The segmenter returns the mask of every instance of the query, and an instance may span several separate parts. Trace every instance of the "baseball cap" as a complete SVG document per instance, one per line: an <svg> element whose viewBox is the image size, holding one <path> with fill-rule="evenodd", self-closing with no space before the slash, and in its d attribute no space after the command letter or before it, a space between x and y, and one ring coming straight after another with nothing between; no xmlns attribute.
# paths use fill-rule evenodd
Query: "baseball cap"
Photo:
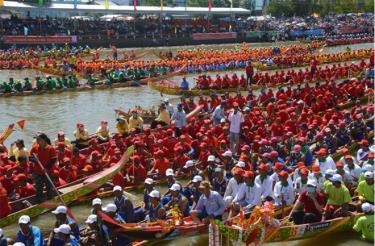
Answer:
<svg viewBox="0 0 375 246"><path fill-rule="evenodd" d="M333 182L342 182L342 176L339 174L335 174L329 179Z"/></svg>
<svg viewBox="0 0 375 246"><path fill-rule="evenodd" d="M214 155L210 155L207 160L208 161L215 161L215 159L216 159Z"/></svg>
<svg viewBox="0 0 375 246"><path fill-rule="evenodd" d="M91 224L97 222L97 215L91 214L93 215L89 215L86 221L87 224Z"/></svg>
<svg viewBox="0 0 375 246"><path fill-rule="evenodd" d="M181 189L180 185L175 183L176 184L173 184L170 188L170 190L175 191L180 191Z"/></svg>
<svg viewBox="0 0 375 246"><path fill-rule="evenodd" d="M332 169L328 169L325 171L325 175L328 175L333 176L335 173L336 172Z"/></svg>
<svg viewBox="0 0 375 246"><path fill-rule="evenodd" d="M254 173L251 171L247 171L243 173L245 174L241 175L246 178L253 178L254 177Z"/></svg>
<svg viewBox="0 0 375 246"><path fill-rule="evenodd" d="M231 151L227 150L229 151L225 151L223 154L224 157L232 157L232 155L233 155Z"/></svg>
<svg viewBox="0 0 375 246"><path fill-rule="evenodd" d="M373 171L373 166L371 164L367 164L362 167L362 172Z"/></svg>
<svg viewBox="0 0 375 246"><path fill-rule="evenodd" d="M104 209L103 210L103 211L108 212L116 212L117 210L117 208L115 204L111 203L111 204L106 205Z"/></svg>
<svg viewBox="0 0 375 246"><path fill-rule="evenodd" d="M54 214L66 214L67 212L67 207L63 206L59 206L53 211L51 212Z"/></svg>
<svg viewBox="0 0 375 246"><path fill-rule="evenodd" d="M160 194L159 191L155 190L151 191L148 195L153 198L160 198Z"/></svg>
<svg viewBox="0 0 375 246"><path fill-rule="evenodd" d="M365 172L364 176L366 177L364 178L373 178L374 177L374 173L370 171L366 171L368 172Z"/></svg>
<svg viewBox="0 0 375 246"><path fill-rule="evenodd" d="M196 177L195 175L192 181L193 182L197 183L195 182L201 182L203 180L201 176L200 175L196 175Z"/></svg>
<svg viewBox="0 0 375 246"><path fill-rule="evenodd" d="M220 173L224 171L219 167L217 167L217 169L216 167L214 171Z"/></svg>
<svg viewBox="0 0 375 246"><path fill-rule="evenodd" d="M172 168L171 170L170 168L166 170L166 176L174 176L174 172Z"/></svg>
<svg viewBox="0 0 375 246"><path fill-rule="evenodd" d="M144 184L147 184L152 185L154 182L155 181L151 178L146 178L144 182L146 183Z"/></svg>
<svg viewBox="0 0 375 246"><path fill-rule="evenodd" d="M98 205L102 205L102 202L100 198L95 198L94 200L93 198L92 205L93 206Z"/></svg>
<svg viewBox="0 0 375 246"><path fill-rule="evenodd" d="M365 202L367 203L363 203L361 206L363 212L368 213L366 212L371 212L373 210L373 206L369 203Z"/></svg>
<svg viewBox="0 0 375 246"><path fill-rule="evenodd" d="M245 162L241 161L238 161L236 165L236 166L241 168L245 168L246 165Z"/></svg>
<svg viewBox="0 0 375 246"><path fill-rule="evenodd" d="M307 186L311 186L316 187L317 185L316 181L313 179L309 179L307 183Z"/></svg>
<svg viewBox="0 0 375 246"><path fill-rule="evenodd" d="M122 187L120 186L116 186L113 188L113 192L118 191L122 191Z"/></svg>
<svg viewBox="0 0 375 246"><path fill-rule="evenodd" d="M29 221L31 221L29 216L25 215L23 215L19 218L18 223L19 224L27 224L31 222Z"/></svg>
<svg viewBox="0 0 375 246"><path fill-rule="evenodd" d="M192 160L188 160L188 162L187 160L184 166L184 168L188 168L194 166L194 162Z"/></svg>
<svg viewBox="0 0 375 246"><path fill-rule="evenodd" d="M63 224L61 225L57 228L54 229L54 232L57 233L61 233L67 235L69 235L71 232L71 228L70 226L66 224Z"/></svg>

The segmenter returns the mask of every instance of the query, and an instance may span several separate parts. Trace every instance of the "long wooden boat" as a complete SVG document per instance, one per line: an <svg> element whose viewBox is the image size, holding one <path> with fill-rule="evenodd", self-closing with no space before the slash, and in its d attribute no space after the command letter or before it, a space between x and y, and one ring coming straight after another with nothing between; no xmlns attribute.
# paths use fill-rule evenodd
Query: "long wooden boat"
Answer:
<svg viewBox="0 0 375 246"><path fill-rule="evenodd" d="M59 188L58 190L62 198L66 204L69 204L81 197L99 188L115 175L119 171L121 170L128 161L133 152L134 148L132 145L123 155L120 161L115 165L99 173L95 174L76 184L68 187ZM16 222L21 215L27 215L31 217L35 217L57 207L61 202L57 196L52 199L44 202L40 204L35 204L29 207L20 210L11 214L6 217L0 219L0 227L4 227L11 224Z"/></svg>
<svg viewBox="0 0 375 246"><path fill-rule="evenodd" d="M280 242L291 241L321 236L329 233L350 230L354 224L356 220L362 214L356 214L355 216L347 217L342 217L322 222L308 224L274 227L269 225L265 227L257 227L250 230L242 230L241 227L234 225L226 225L223 223L215 220L215 223L220 235L224 240L229 240L233 242L237 242L241 245L248 245L252 243L263 243Z"/></svg>

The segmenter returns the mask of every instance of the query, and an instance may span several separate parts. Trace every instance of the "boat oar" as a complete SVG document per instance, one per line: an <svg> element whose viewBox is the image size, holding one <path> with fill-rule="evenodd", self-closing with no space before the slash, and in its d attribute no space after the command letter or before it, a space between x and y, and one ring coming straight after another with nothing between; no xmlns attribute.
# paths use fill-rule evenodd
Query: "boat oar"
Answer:
<svg viewBox="0 0 375 246"><path fill-rule="evenodd" d="M65 205L63 206L67 207L65 202L61 196L59 192L54 184L52 180L43 166L38 158L34 152L33 155L33 156L35 159L40 168L42 169L44 173L47 178L47 179L50 183L52 187L56 193L62 205ZM69 216L70 216L74 219L75 219L73 215L70 210L68 210Z"/></svg>

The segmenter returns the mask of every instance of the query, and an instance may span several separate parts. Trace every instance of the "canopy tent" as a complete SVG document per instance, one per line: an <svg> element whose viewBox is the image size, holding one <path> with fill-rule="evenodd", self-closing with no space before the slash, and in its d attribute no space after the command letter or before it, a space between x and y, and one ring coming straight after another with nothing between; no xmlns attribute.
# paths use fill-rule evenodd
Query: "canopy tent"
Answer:
<svg viewBox="0 0 375 246"><path fill-rule="evenodd" d="M76 10L72 4L62 3L52 3L48 5L40 7L36 4L32 4L20 2L10 1L4 1L4 6L1 7L6 10L27 11L37 11L44 12L48 11L80 13L91 13L114 14L134 14L134 6L130 6L124 5L120 6L116 5L110 5L109 9L105 9L105 5L98 5L78 4ZM250 10L242 8L218 8L212 7L210 13L207 7L163 7L161 10L160 6L137 6L136 11L137 14L161 14L159 13L168 14L207 14L209 13L213 15L232 15L230 14L239 15L250 15Z"/></svg>

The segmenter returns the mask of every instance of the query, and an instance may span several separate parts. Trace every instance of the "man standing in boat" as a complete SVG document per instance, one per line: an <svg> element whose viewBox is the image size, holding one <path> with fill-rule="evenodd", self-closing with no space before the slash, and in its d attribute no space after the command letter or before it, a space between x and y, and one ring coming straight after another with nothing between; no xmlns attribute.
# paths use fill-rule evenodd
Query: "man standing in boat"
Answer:
<svg viewBox="0 0 375 246"><path fill-rule="evenodd" d="M120 186L116 186L113 188L113 192L115 196L114 204L116 205L118 213L121 217L126 223L130 223L133 222L134 218L134 208L132 203L123 193L123 191L121 187Z"/></svg>
<svg viewBox="0 0 375 246"><path fill-rule="evenodd" d="M51 142L47 135L43 133L39 133L36 137L36 144L32 148L30 152L30 161L32 165L33 177L34 177L36 193L36 202L41 203L43 199L43 189L45 185L47 196L47 200L52 199L55 194L54 190L51 183L46 175L49 175L50 179L54 179L54 175L52 175L57 159L55 148L51 144ZM34 154L36 157L35 159Z"/></svg>

